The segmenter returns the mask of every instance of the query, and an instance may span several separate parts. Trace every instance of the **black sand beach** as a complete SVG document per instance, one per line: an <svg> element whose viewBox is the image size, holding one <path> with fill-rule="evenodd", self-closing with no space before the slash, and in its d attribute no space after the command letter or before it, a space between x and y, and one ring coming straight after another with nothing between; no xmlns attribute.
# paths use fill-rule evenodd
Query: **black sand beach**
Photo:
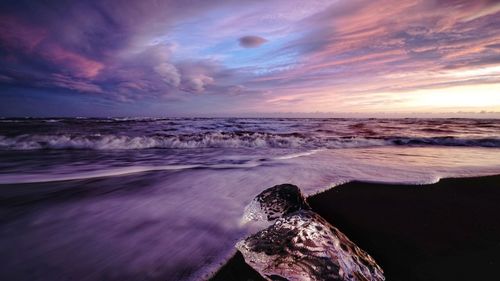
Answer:
<svg viewBox="0 0 500 281"><path fill-rule="evenodd" d="M307 199L313 209L342 231L352 240L373 256L384 270L388 281L477 280L494 280L498 278L498 270L500 263L500 175L484 177L444 179L435 184L421 186L377 184L373 183L353 182L342 185ZM241 254L237 253L211 280L264 280L245 263Z"/></svg>

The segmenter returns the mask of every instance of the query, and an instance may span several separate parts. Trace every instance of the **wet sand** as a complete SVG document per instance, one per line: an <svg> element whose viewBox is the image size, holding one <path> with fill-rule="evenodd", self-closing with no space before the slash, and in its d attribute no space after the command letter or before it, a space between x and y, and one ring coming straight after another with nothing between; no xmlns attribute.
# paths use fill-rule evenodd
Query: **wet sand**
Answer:
<svg viewBox="0 0 500 281"><path fill-rule="evenodd" d="M355 182L345 184L308 198L308 202L314 210L342 231L352 240L373 256L384 270L388 281L479 280L493 280L497 278L500 265L500 175L495 176L452 179L444 179L435 184L415 186L409 185L395 185ZM217 272L211 280L265 280L244 262L243 257L238 253Z"/></svg>

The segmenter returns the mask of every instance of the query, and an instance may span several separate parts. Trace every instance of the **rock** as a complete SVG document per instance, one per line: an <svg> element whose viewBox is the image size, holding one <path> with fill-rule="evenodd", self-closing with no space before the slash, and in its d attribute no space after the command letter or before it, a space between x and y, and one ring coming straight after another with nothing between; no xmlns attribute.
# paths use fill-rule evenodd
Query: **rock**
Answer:
<svg viewBox="0 0 500 281"><path fill-rule="evenodd" d="M268 280L287 280L291 281L308 280L385 281L382 269L378 266L374 259L352 242L341 232L317 214L310 209L298 187L288 184L273 186L259 194L246 208L244 218L248 220L266 221L273 224L267 228L237 243L236 247L242 254L246 262Z"/></svg>

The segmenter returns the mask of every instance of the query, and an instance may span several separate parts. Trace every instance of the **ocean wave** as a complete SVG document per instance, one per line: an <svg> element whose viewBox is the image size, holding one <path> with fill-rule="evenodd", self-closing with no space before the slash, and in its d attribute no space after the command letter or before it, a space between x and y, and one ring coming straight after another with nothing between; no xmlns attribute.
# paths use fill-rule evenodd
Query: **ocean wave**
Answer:
<svg viewBox="0 0 500 281"><path fill-rule="evenodd" d="M105 150L146 149L154 148L175 149L206 148L306 148L310 149L327 148L350 148L384 146L458 146L481 147L500 147L500 138L468 138L446 137L382 137L378 138L348 137L328 137L308 136L297 133L277 134L258 132L214 132L180 135L126 136L122 135L103 135L99 134L89 135L32 135L26 134L13 137L0 136L0 150L41 150L72 149Z"/></svg>
<svg viewBox="0 0 500 281"><path fill-rule="evenodd" d="M403 137L398 137L393 139L392 137L391 142L396 145L429 145L438 146L436 145L445 146L456 146L479 147L500 147L500 138L467 138L445 137L423 137L419 138Z"/></svg>
<svg viewBox="0 0 500 281"><path fill-rule="evenodd" d="M305 147L310 142L314 143L318 142L298 134L283 134L283 135L264 133L242 132L216 132L214 133L203 133L184 135L164 135L142 136L104 135L97 134L92 135L23 135L12 137L0 136L0 149L7 150L26 150L49 149L93 149L98 150L131 149L166 148L216 148L220 147L224 148L263 147L284 148Z"/></svg>
<svg viewBox="0 0 500 281"><path fill-rule="evenodd" d="M111 168L102 170L90 171L73 172L61 174L48 173L24 174L10 174L0 175L0 184L12 184L31 183L52 182L76 180L84 180L88 179L121 176L148 172L161 171L176 171L192 169L227 169L250 168L256 167L263 164L257 161L250 161L240 164L219 164L203 165L199 164L187 165L170 165L148 166L135 166Z"/></svg>
<svg viewBox="0 0 500 281"><path fill-rule="evenodd" d="M136 166L115 168L97 171L77 172L66 174L53 174L49 173L41 174L12 174L0 175L0 184L10 184L31 183L50 182L74 180L79 180L105 177L120 176L131 174L155 171L180 170L197 168L200 165L165 165L161 166Z"/></svg>

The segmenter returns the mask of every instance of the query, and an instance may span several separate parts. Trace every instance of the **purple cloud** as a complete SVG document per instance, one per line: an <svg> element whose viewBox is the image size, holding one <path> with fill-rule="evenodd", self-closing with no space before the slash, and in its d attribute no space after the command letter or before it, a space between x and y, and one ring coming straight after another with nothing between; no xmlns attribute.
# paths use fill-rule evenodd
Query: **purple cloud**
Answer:
<svg viewBox="0 0 500 281"><path fill-rule="evenodd" d="M111 100L126 101L146 100L156 102L178 100L194 104L214 104L223 100L227 109L248 108L265 111L289 106L291 100L310 108L329 105L327 101L345 101L342 105L332 102L332 106L355 107L352 97L360 100L359 104L367 105L379 100L381 91L397 94L406 90L441 88L467 84L500 83L500 74L494 70L468 77L454 75L455 72L494 67L500 65L500 6L493 0L463 1L459 0L437 1L390 0L318 1L306 4L298 0L258 2L246 5L219 0L213 1L95 1L73 2L54 0L33 3L27 0L7 0L0 3L0 87L30 88L33 92L54 89L87 94ZM242 48L257 48L269 40L274 43L248 53L234 46L235 40L242 34L254 34L237 39Z"/></svg>

